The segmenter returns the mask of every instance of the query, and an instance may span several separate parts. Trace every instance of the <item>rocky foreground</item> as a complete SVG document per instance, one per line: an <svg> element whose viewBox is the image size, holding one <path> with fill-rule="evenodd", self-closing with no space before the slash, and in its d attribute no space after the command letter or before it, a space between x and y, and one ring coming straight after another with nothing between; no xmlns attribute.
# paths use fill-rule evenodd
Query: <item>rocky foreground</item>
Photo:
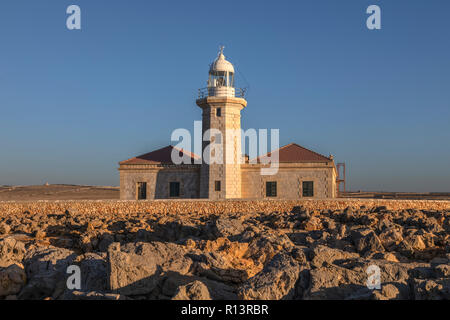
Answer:
<svg viewBox="0 0 450 320"><path fill-rule="evenodd" d="M0 299L331 299L450 299L450 210L388 210L384 207L360 207L341 210L314 210L298 206L287 212L214 214L162 214L138 213L90 215L67 211L63 213L21 213L0 215ZM66 284L69 275L66 268L71 265L78 265L81 270L81 289L69 290ZM371 264L380 267L381 289L372 290L367 288L368 268Z"/></svg>

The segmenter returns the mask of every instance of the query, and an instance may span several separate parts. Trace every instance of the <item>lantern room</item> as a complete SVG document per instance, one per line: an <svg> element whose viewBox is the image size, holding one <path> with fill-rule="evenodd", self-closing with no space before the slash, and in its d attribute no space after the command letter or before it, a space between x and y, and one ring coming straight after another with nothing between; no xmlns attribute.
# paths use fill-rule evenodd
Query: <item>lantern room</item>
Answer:
<svg viewBox="0 0 450 320"><path fill-rule="evenodd" d="M227 97L235 97L234 80L234 67L230 62L225 59L223 52L224 47L222 46L216 59L210 66L208 84L208 96Z"/></svg>

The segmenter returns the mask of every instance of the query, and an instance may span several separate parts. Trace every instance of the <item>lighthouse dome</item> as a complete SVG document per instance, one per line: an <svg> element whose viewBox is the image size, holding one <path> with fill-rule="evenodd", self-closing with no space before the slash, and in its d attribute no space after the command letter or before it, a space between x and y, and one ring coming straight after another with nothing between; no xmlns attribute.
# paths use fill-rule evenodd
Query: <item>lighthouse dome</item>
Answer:
<svg viewBox="0 0 450 320"><path fill-rule="evenodd" d="M232 64L228 61L226 59L221 49L221 51L216 59L211 65L210 70L210 74L217 74L217 72L225 72L234 73L234 68Z"/></svg>
<svg viewBox="0 0 450 320"><path fill-rule="evenodd" d="M223 52L224 47L222 46L217 57L214 62L210 65L209 76L207 83L208 96L223 97L235 97L234 78L234 67L230 62L225 59Z"/></svg>

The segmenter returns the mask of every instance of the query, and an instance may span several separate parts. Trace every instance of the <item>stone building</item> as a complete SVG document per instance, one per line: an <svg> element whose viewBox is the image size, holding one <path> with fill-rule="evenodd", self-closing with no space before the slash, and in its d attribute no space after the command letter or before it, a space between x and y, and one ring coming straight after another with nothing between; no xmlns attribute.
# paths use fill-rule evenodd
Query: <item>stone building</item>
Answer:
<svg viewBox="0 0 450 320"><path fill-rule="evenodd" d="M272 175L261 175L261 168L269 166L260 159L271 157L272 153L250 160L242 155L241 144L241 111L248 105L244 97L244 90L234 87L234 66L224 57L222 49L217 58L211 65L209 72L208 87L200 90L196 103L202 110L202 129L203 137L208 136L208 141L202 141L203 158L190 152L173 146L169 146L120 162L120 198L126 200L184 198L228 199L236 198L284 198L288 199L311 198L332 198L336 196L336 167L332 156L328 157L324 156L293 143L278 149L278 171ZM214 142L222 145L220 154L214 155L212 149L207 149L209 144ZM219 156L223 162L206 161L205 158ZM174 153L182 159L182 163L172 160ZM210 132L220 132L219 136Z"/></svg>

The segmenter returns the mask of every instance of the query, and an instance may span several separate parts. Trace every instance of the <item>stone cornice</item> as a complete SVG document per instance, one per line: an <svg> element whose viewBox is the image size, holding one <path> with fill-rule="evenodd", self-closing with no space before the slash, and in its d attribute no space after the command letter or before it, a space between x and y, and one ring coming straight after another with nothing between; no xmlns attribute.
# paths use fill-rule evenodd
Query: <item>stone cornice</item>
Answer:
<svg viewBox="0 0 450 320"><path fill-rule="evenodd" d="M200 170L201 165L199 164L182 164L178 165L172 164L122 164L118 169L119 171L126 170L150 170L154 171L167 170Z"/></svg>
<svg viewBox="0 0 450 320"><path fill-rule="evenodd" d="M247 105L247 101L245 99L236 97L216 97L212 96L203 98L196 100L197 105L202 108L207 107L213 105L218 105L231 104L240 105L242 109L243 107L244 109Z"/></svg>

